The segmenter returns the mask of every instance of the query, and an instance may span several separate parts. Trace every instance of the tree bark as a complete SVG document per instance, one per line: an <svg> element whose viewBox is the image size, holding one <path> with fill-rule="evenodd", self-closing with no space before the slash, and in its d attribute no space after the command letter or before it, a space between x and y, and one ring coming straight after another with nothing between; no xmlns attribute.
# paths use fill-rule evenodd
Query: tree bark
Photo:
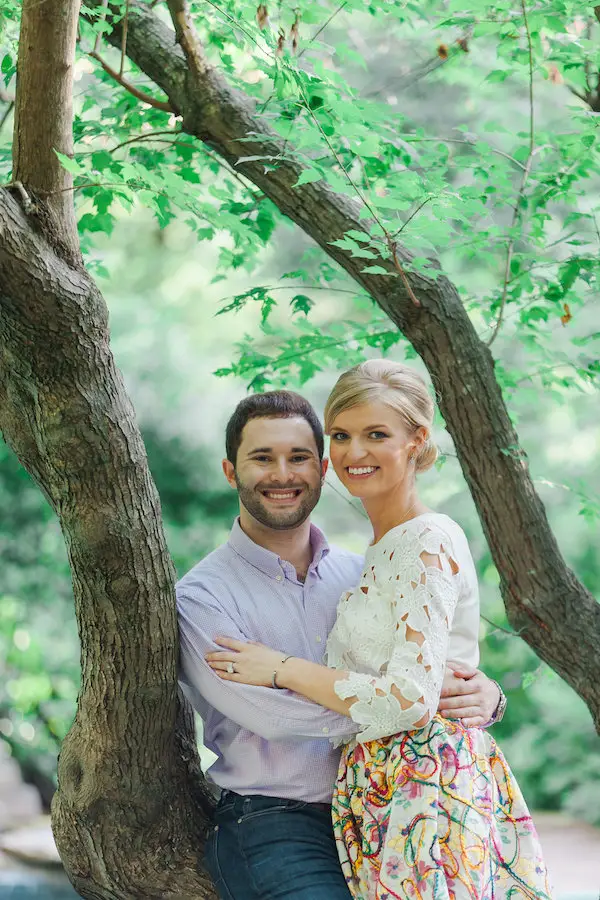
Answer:
<svg viewBox="0 0 600 900"><path fill-rule="evenodd" d="M73 155L72 120L72 85L79 2L65 2L61 0L25 0L22 11L17 68L17 82L13 145L13 181L26 185L33 199L39 202L37 213L47 219L46 233L76 262L81 259L72 191L72 176L60 163L55 151L69 157Z"/></svg>
<svg viewBox="0 0 600 900"><path fill-rule="evenodd" d="M500 585L509 620L540 657L550 664L585 700L600 731L600 606L565 564L528 470L526 455L519 443L494 374L494 360L489 349L478 337L455 288L443 274L434 279L408 272L409 292L390 261L377 260L391 274L384 276L363 273L364 261L331 244L350 229L365 230L358 203L333 191L323 181L294 187L303 166L290 160L290 148L256 112L254 102L229 85L221 72L207 61L184 0L168 0L179 47L170 29L147 7L135 2L130 6L127 54L165 92L182 117L182 129L204 141L257 187L364 287L408 339L425 362L437 392L438 402L476 506L500 579ZM278 157L278 167L266 172L261 160L243 161L248 157ZM397 244L396 253L401 267L412 259L406 249ZM118 47L121 37L118 26L109 39Z"/></svg>
<svg viewBox="0 0 600 900"><path fill-rule="evenodd" d="M191 710L177 695L178 644L173 571L162 528L159 499L148 469L143 443L109 346L108 315L104 300L81 264L69 174L60 165L53 148L68 154L72 151L71 122L72 63L79 3L72 0L29 0L23 8L17 95L18 118L14 148L16 190L0 188L0 425L4 438L47 496L59 518L69 554L81 648L82 677L76 718L61 748L58 767L59 787L52 804L53 831L65 869L78 892L86 898L214 898L211 882L200 862L212 803L201 775Z"/></svg>
<svg viewBox="0 0 600 900"><path fill-rule="evenodd" d="M81 647L82 682L75 721L61 748L58 771L59 787L53 802L53 826L57 845L69 877L84 898L213 897L209 878L199 867L211 801L201 779L192 723L177 700L178 645L172 569L162 530L159 501L147 467L144 449L121 378L109 349L106 308L98 291L85 272L62 260L39 233L35 233L17 201L5 188L0 193L0 423L5 439L45 493L59 517L69 554Z"/></svg>

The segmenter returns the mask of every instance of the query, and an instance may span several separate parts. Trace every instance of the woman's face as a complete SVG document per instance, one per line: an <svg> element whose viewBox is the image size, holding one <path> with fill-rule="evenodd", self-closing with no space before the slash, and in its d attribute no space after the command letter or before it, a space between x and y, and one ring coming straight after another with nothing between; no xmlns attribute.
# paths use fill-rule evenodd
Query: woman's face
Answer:
<svg viewBox="0 0 600 900"><path fill-rule="evenodd" d="M353 496L365 500L393 491L415 471L408 457L423 440L420 430L410 434L399 413L380 401L356 406L338 415L330 427L330 459L338 477Z"/></svg>

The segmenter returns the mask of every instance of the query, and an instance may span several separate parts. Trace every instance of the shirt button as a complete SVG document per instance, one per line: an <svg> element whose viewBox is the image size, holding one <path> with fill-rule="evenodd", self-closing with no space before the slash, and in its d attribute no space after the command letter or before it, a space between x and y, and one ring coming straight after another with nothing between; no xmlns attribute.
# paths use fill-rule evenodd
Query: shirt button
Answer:
<svg viewBox="0 0 600 900"><path fill-rule="evenodd" d="M217 832L219 831L219 827L220 826L216 825L213 830L215 831L213 832Z"/></svg>
<svg viewBox="0 0 600 900"><path fill-rule="evenodd" d="M329 729L326 725L322 730L324 734L328 734L329 733Z"/></svg>
<svg viewBox="0 0 600 900"><path fill-rule="evenodd" d="M316 641L320 643L322 640L321 636L320 635L316 635Z"/></svg>
<svg viewBox="0 0 600 900"><path fill-rule="evenodd" d="M283 580L283 576L280 574L276 576L275 579L277 582L281 582Z"/></svg>

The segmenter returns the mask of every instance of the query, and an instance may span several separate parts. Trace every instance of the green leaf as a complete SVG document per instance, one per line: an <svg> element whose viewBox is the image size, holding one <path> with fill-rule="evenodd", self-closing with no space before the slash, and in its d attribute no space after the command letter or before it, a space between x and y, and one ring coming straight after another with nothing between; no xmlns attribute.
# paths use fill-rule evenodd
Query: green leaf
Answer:
<svg viewBox="0 0 600 900"><path fill-rule="evenodd" d="M65 155L54 149L56 155L64 169L75 175L83 174L84 170L74 158Z"/></svg>
<svg viewBox="0 0 600 900"><path fill-rule="evenodd" d="M377 265L373 266L368 266L360 270L364 273L378 275L392 275L394 274L380 266Z"/></svg>
<svg viewBox="0 0 600 900"><path fill-rule="evenodd" d="M310 310L314 305L314 300L303 294L297 294L289 301L292 308L293 314L300 313L308 314Z"/></svg>
<svg viewBox="0 0 600 900"><path fill-rule="evenodd" d="M509 71L496 69L491 72L485 79L488 83L495 83L504 82L508 78L511 73Z"/></svg>
<svg viewBox="0 0 600 900"><path fill-rule="evenodd" d="M297 181L292 187L297 187L305 184L312 183L316 182L322 179L322 174L315 169L307 168L302 171Z"/></svg>

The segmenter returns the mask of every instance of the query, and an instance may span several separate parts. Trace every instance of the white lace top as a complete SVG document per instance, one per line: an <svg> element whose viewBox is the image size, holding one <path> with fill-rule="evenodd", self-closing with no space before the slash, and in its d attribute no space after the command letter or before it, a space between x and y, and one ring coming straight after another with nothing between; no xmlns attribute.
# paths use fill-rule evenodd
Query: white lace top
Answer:
<svg viewBox="0 0 600 900"><path fill-rule="evenodd" d="M417 723L434 715L438 705L446 662L452 660L478 666L479 599L476 573L466 538L461 528L445 514L424 513L392 529L367 550L364 569L359 586L342 596L338 606L336 622L326 643L326 665L350 671L349 676L335 683L335 692L341 699L358 698L350 707L350 715L361 727L356 740L365 742L413 729ZM442 568L425 564L423 556L434 555ZM391 689L394 685L405 701L402 705ZM410 641L406 633L407 625L412 631Z"/></svg>

